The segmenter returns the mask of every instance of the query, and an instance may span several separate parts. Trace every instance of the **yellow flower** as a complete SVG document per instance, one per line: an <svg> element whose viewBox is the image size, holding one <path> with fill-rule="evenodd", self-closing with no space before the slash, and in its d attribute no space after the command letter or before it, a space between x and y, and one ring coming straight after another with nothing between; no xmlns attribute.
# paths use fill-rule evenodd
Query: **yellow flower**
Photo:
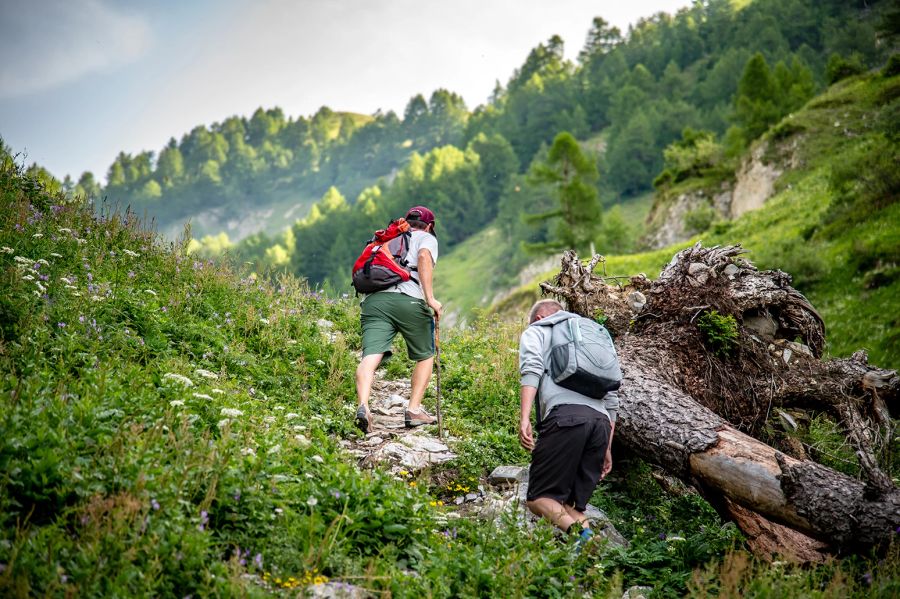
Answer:
<svg viewBox="0 0 900 599"><path fill-rule="evenodd" d="M408 484L412 487L415 487L417 483L414 481L412 481Z"/></svg>
<svg viewBox="0 0 900 599"><path fill-rule="evenodd" d="M429 504L431 507L435 507L437 506L437 502L436 501L433 501L429 502Z"/></svg>
<svg viewBox="0 0 900 599"><path fill-rule="evenodd" d="M444 504L444 502L440 500L436 502L438 506L443 506Z"/></svg>

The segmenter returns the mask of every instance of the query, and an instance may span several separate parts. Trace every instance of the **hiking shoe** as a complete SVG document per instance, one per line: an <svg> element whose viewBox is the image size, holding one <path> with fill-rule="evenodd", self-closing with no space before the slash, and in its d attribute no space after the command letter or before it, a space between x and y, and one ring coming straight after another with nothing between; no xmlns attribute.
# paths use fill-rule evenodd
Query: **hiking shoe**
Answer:
<svg viewBox="0 0 900 599"><path fill-rule="evenodd" d="M365 434L371 431L373 427L372 417L369 411L365 405L360 404L356 412L355 421L356 426Z"/></svg>
<svg viewBox="0 0 900 599"><path fill-rule="evenodd" d="M576 555L580 554L584 548L591 540L594 536L594 532L589 528L583 528L576 538L574 546L574 551Z"/></svg>
<svg viewBox="0 0 900 599"><path fill-rule="evenodd" d="M436 423L436 418L427 413L423 408L419 408L419 410L414 412L415 411L405 410L405 426L408 428L412 428L418 426Z"/></svg>

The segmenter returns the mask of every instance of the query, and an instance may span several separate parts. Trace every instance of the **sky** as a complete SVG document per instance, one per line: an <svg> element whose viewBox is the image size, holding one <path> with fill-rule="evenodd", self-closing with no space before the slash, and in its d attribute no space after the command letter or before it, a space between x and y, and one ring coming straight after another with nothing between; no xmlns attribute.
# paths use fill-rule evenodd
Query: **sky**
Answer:
<svg viewBox="0 0 900 599"><path fill-rule="evenodd" d="M691 0L280 0L0 0L0 134L5 142L29 164L36 161L60 178L90 170L102 180L118 152L159 151L171 137L179 138L195 126L212 124L234 114L248 116L258 107L281 107L289 117L310 116L322 106L367 114L391 110L401 114L410 97L445 88L462 95L470 109L485 103L497 80L505 84L533 47L558 33L565 41L566 56L574 60L582 47L594 16L601 16L624 31L629 24L660 11L674 12Z"/></svg>

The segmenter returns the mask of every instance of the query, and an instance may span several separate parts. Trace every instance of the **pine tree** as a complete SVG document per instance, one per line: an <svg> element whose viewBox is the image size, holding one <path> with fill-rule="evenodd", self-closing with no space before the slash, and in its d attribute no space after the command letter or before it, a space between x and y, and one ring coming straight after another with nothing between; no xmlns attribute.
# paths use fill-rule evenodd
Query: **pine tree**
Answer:
<svg viewBox="0 0 900 599"><path fill-rule="evenodd" d="M597 235L601 220L600 205L597 190L594 184L598 177L594 162L583 154L575 138L569 132L562 132L556 136L545 161L532 165L529 178L533 184L547 184L555 188L559 208L548 212L527 216L528 222L539 223L552 219L559 219L556 223L553 240L546 243L532 244L525 247L533 251L553 251L566 248L574 249L583 255L588 253Z"/></svg>

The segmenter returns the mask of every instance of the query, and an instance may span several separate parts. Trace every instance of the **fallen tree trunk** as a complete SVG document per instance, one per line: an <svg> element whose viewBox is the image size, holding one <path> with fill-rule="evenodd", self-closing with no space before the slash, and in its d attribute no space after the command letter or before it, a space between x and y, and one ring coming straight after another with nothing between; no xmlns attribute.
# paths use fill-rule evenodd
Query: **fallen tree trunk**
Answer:
<svg viewBox="0 0 900 599"><path fill-rule="evenodd" d="M720 505L734 504L827 543L835 552L858 551L888 543L900 523L900 492L878 465L878 458L891 434L890 408L894 406L900 385L897 374L868 366L862 354L848 360L820 361L825 339L823 321L806 299L789 285L790 277L779 271L761 272L739 257L740 247L703 248L698 245L679 253L653 284L640 275L625 285L609 285L591 271L602 261L596 257L585 267L573 253L566 253L558 280L541 287L565 300L570 310L592 317L602 314L615 337L624 375L616 437L634 453L693 484ZM847 428L848 437L856 449L864 482L806 459L797 459L751 436L762 429L774 407L810 407L830 413ZM698 316L713 311L734 318L735 334L731 348L712 350L697 324Z"/></svg>

